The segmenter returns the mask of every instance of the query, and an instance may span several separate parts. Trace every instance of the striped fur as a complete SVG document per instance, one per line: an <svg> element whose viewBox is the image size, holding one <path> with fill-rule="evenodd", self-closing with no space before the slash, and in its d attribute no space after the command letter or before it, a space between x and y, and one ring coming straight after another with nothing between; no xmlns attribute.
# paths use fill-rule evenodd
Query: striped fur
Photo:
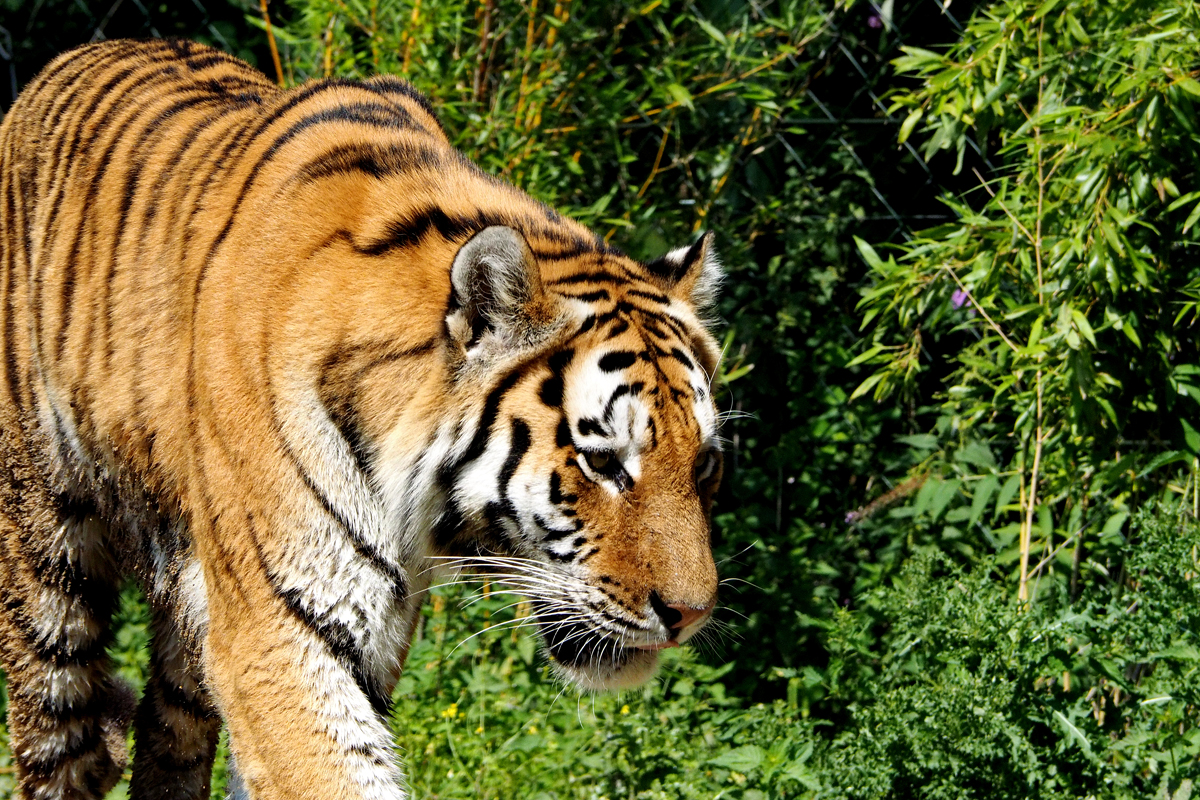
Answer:
<svg viewBox="0 0 1200 800"><path fill-rule="evenodd" d="M707 516L721 469L711 385L718 349L700 321L720 278L708 237L648 264L632 261L580 226L481 171L452 149L427 101L401 80L320 81L284 92L237 59L185 41L114 42L86 46L57 58L22 94L0 126L0 509L0 652L7 675L20 798L100 798L125 768L125 731L132 720L137 744L131 791L135 797L206 798L219 719L227 723L243 791L256 798L398 798L405 795L385 716L420 604L438 566L474 568L531 599L550 659L566 678L588 688L631 687L652 675L659 649L683 642L706 622L717 592ZM143 581L154 613L152 670L140 705L110 674L104 651L118 581L131 573Z"/></svg>

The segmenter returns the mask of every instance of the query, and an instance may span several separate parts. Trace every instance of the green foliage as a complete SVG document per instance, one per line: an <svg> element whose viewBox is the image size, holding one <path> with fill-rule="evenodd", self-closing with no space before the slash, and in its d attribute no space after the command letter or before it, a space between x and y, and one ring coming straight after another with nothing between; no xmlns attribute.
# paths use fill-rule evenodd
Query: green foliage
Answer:
<svg viewBox="0 0 1200 800"><path fill-rule="evenodd" d="M1124 551L1127 583L1091 588L1072 604L1063 591L1032 606L1017 601L984 565L968 573L943 556L920 556L889 589L876 591L870 602L877 620L889 626L884 649L872 652L861 644L866 615L845 614L830 636L837 695L851 707L854 726L835 736L828 755L838 797L1004 798L1135 797L1167 796L1200 777L1197 673L1200 668L1200 525L1175 513L1139 515L1135 543Z"/></svg>
<svg viewBox="0 0 1200 800"><path fill-rule="evenodd" d="M915 378L929 368L926 353L952 360L928 452L917 471L932 474L949 529L1020 560L1022 586L1037 558L1060 564L1059 576L1104 565L1085 559L1079 542L1118 535L1130 509L1157 495L1198 506L1200 467L1200 357L1197 323L1200 121L1195 113L1200 87L1191 74L1200 59L1200 19L1194 4L1163 0L1123 2L1004 0L989 4L970 20L960 41L941 54L909 47L896 69L920 77L920 87L894 95L892 108L908 112L902 136L922 126L927 157L943 148L955 152L960 166L972 135L996 161L971 195L946 201L957 219L921 233L885 260L865 241L858 244L875 277L860 304L863 327L874 325L873 343L857 360L878 367L855 391L881 400L897 390L913 392Z"/></svg>
<svg viewBox="0 0 1200 800"><path fill-rule="evenodd" d="M560 685L537 650L532 632L516 629L507 596L471 597L469 609L460 607L470 596L455 588L440 592L425 610L421 634L394 697L393 722L415 796L464 797L568 797L709 798L719 793L759 791L769 796L789 796L801 788L807 775L802 766L813 750L809 726L801 725L797 708L781 703L751 706L728 696L722 679L733 666L711 667L699 663L689 651L667 651L661 677L643 689L614 695L583 696Z"/></svg>

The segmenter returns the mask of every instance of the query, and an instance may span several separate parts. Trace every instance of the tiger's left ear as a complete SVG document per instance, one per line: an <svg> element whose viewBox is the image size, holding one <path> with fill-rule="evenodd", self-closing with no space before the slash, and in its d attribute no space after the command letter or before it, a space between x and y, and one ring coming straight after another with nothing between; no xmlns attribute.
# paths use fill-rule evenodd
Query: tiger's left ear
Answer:
<svg viewBox="0 0 1200 800"><path fill-rule="evenodd" d="M708 311L715 305L723 277L723 272L715 251L714 234L708 232L689 247L678 248L647 264L646 267L669 296L691 304L700 315Z"/></svg>
<svg viewBox="0 0 1200 800"><path fill-rule="evenodd" d="M491 333L508 347L532 344L554 318L542 286L539 268L523 235L513 228L497 224L478 232L459 249L451 268L451 294L445 325L451 338L468 354Z"/></svg>

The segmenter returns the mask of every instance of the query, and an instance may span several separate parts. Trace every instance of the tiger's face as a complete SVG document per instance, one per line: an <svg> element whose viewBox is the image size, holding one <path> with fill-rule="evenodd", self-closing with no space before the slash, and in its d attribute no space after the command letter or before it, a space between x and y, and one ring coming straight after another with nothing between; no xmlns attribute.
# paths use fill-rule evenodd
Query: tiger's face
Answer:
<svg viewBox="0 0 1200 800"><path fill-rule="evenodd" d="M640 684L655 672L659 650L684 643L706 624L716 601L717 575L711 552L709 515L722 470L711 382L717 359L716 345L699 322L689 286L681 295L670 281L655 280L656 270L703 269L704 242L655 268L624 261L593 268L587 281L570 276L547 281L538 293L560 327L552 347L506 375L487 401L480 424L490 433L483 451L458 474L456 500L478 528L477 562L495 578L529 597L549 656L564 676L587 689L623 688ZM477 346L501 346L503 336L486 343L486 332Z"/></svg>

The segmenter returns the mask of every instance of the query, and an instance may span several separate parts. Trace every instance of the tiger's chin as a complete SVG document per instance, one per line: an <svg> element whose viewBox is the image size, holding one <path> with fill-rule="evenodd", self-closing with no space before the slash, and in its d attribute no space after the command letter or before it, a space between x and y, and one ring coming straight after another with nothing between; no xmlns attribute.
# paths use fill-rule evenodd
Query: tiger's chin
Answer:
<svg viewBox="0 0 1200 800"><path fill-rule="evenodd" d="M587 692L604 692L625 690L640 687L653 677L659 666L658 653L651 651L646 651L629 648L622 648L605 660L584 664L565 663L554 656L553 651L548 649L555 672L564 680Z"/></svg>
<svg viewBox="0 0 1200 800"><path fill-rule="evenodd" d="M555 671L561 679L589 692L616 691L639 687L653 677L659 666L658 651L624 646L612 638L581 623L570 624L560 620L542 617L539 626L546 650Z"/></svg>

